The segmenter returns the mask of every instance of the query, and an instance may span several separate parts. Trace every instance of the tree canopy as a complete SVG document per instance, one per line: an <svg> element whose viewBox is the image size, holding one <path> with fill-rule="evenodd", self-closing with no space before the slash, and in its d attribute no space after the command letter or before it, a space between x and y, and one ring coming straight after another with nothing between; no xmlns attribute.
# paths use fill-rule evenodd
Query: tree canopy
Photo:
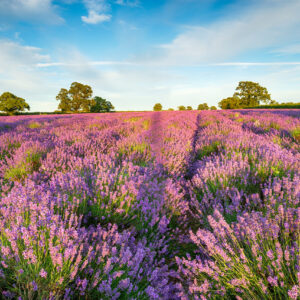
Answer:
<svg viewBox="0 0 300 300"><path fill-rule="evenodd" d="M72 105L71 100L69 96L69 93L67 89L62 88L59 93L56 97L57 100L60 101L59 106L58 104L58 109L59 109L63 112L68 112L72 111Z"/></svg>
<svg viewBox="0 0 300 300"><path fill-rule="evenodd" d="M186 109L186 107L182 105L180 105L179 107L178 105L178 110L181 111L185 111Z"/></svg>
<svg viewBox="0 0 300 300"><path fill-rule="evenodd" d="M187 105L186 110L193 110L192 106L188 106Z"/></svg>
<svg viewBox="0 0 300 300"><path fill-rule="evenodd" d="M271 96L268 92L266 88L259 85L259 83L248 81L240 81L233 96L224 99L219 102L219 107L223 109L228 109L243 108L257 106L262 102L266 104L270 104L275 100L271 100Z"/></svg>
<svg viewBox="0 0 300 300"><path fill-rule="evenodd" d="M156 103L153 108L154 111L161 111L162 109L162 105L160 103Z"/></svg>
<svg viewBox="0 0 300 300"><path fill-rule="evenodd" d="M234 109L241 108L241 105L239 97L235 96L231 97L228 97L221 100L218 104L221 109Z"/></svg>
<svg viewBox="0 0 300 300"><path fill-rule="evenodd" d="M91 98L93 93L92 89L89 85L85 85L77 82L73 82L70 87L69 90L62 88L59 93L56 97L57 100L60 101L58 108L64 112L89 112L93 103Z"/></svg>
<svg viewBox="0 0 300 300"><path fill-rule="evenodd" d="M114 107L110 101L108 101L105 99L98 96L95 96L93 99L91 109L90 107L90 111L95 113L104 112L109 112L114 110Z"/></svg>
<svg viewBox="0 0 300 300"><path fill-rule="evenodd" d="M9 92L4 92L0 97L0 111L3 111L9 114L10 115L12 115L18 112L22 111L26 110L24 109L30 110L30 106L26 103L25 99L18 97L13 94Z"/></svg>
<svg viewBox="0 0 300 300"><path fill-rule="evenodd" d="M238 91L234 93L234 96L236 96L240 98L240 105L243 107L249 107L253 106L258 105L262 102L268 105L271 100L271 96L268 92L266 88L261 86L257 83L249 81L241 81L235 90Z"/></svg>
<svg viewBox="0 0 300 300"><path fill-rule="evenodd" d="M216 106L212 106L211 105L210 110L217 110L217 107Z"/></svg>
<svg viewBox="0 0 300 300"><path fill-rule="evenodd" d="M199 104L197 110L209 110L209 107L207 103L202 103L204 104Z"/></svg>

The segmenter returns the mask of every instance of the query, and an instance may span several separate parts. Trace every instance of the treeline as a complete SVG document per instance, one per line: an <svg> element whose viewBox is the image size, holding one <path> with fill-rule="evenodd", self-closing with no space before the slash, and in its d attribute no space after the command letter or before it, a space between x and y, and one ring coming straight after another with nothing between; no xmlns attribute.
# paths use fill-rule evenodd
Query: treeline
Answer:
<svg viewBox="0 0 300 300"><path fill-rule="evenodd" d="M72 114L72 112L65 112L57 110L50 112L20 112L16 112L13 114L9 114L4 112L0 112L0 116L4 116L13 115L17 116L26 115L49 115L66 114ZM94 113L92 112L77 112L80 113ZM112 112L114 112L113 110Z"/></svg>
<svg viewBox="0 0 300 300"><path fill-rule="evenodd" d="M300 103L297 103L290 102L286 103L277 104L269 105L263 105L251 107L248 108L253 109L300 109Z"/></svg>
<svg viewBox="0 0 300 300"><path fill-rule="evenodd" d="M77 82L73 82L70 87L69 90L62 88L56 97L56 100L60 101L58 108L61 112L68 113L93 112L93 113L106 112L114 111L114 107L111 102L105 99L98 96L92 97L93 92L91 87L89 85L85 85Z"/></svg>
<svg viewBox="0 0 300 300"><path fill-rule="evenodd" d="M266 105L278 104L277 102L271 99L271 96L266 87L262 87L259 83L248 81L240 81L233 96L225 98L218 103L218 106L222 109L233 109L248 108L256 106L260 106L262 102Z"/></svg>
<svg viewBox="0 0 300 300"><path fill-rule="evenodd" d="M252 108L255 109L268 108L281 109L288 108L293 109L291 108L300 109L299 103L286 103L280 104L276 101L272 99L270 94L267 89L268 88L263 87L258 83L250 81L240 81L233 96L222 99L217 105L222 109L248 109ZM203 103L198 105L197 110L215 110L218 109L214 106L209 107L207 103ZM194 110L191 106L178 105L178 110ZM156 103L153 108L154 111L162 111L162 106L160 103ZM171 108L167 110L175 110Z"/></svg>
<svg viewBox="0 0 300 300"><path fill-rule="evenodd" d="M69 89L62 88L56 97L56 100L59 101L58 110L48 113L43 113L39 112L29 113L24 111L26 110L30 111L30 107L24 99L17 96L9 92L4 92L0 97L0 111L5 112L2 114L0 112L0 115L12 115L22 114L36 115L43 114L76 113L92 113L109 112L114 111L114 107L111 102L103 98L98 96L92 97L93 93L92 89L89 85L85 85L77 82L73 82Z"/></svg>
<svg viewBox="0 0 300 300"><path fill-rule="evenodd" d="M93 97L93 89L88 85L76 82L73 82L69 89L62 88L56 97L56 100L59 101L58 110L51 112L33 112L35 113L24 112L31 109L25 99L16 96L9 92L4 92L0 97L0 111L5 112L0 114L1 115L11 115L22 114L36 115L45 114L92 113L113 112L115 108L110 101L98 96ZM267 89L258 83L249 81L240 81L233 96L222 99L217 105L222 109L300 109L300 103L292 103L292 102L280 104L271 98L271 96ZM207 103L202 103L198 105L197 110L217 110L216 106L211 106L209 107ZM193 110L192 106L181 105L176 109L180 111ZM163 111L162 103L156 103L153 108L154 111ZM172 107L166 110L174 110Z"/></svg>
<svg viewBox="0 0 300 300"><path fill-rule="evenodd" d="M197 110L216 110L218 109L214 106L209 107L207 103L203 103L198 105ZM192 106L188 106L180 105L177 110L182 111L186 111L186 110L190 111L193 110ZM161 103L156 103L153 108L154 111L162 111L163 109L163 107ZM169 108L166 110L170 111L174 111L174 109L173 108Z"/></svg>
<svg viewBox="0 0 300 300"><path fill-rule="evenodd" d="M18 111L20 112L16 112L12 114L4 113L5 112L1 113L0 112L0 116L15 115L45 115L60 114L64 114L64 113L59 111L51 112L24 112Z"/></svg>

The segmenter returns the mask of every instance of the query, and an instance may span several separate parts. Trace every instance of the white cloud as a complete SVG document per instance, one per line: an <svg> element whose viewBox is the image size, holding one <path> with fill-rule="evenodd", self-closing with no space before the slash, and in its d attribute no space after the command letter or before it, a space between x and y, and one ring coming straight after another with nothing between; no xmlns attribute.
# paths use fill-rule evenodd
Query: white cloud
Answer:
<svg viewBox="0 0 300 300"><path fill-rule="evenodd" d="M111 5L109 1L107 0L83 0L83 4L84 4L88 12L88 16L82 16L81 18L83 22L90 24L96 24L108 21L110 21L112 16L108 13L111 11ZM119 5L126 6L134 7L139 5L139 1L137 0L115 0L115 2L114 3Z"/></svg>
<svg viewBox="0 0 300 300"><path fill-rule="evenodd" d="M59 24L64 21L57 12L57 8L52 2L52 0L0 0L0 16L1 20L0 23L9 23L21 20L22 21L36 22L40 22L50 24Z"/></svg>
<svg viewBox="0 0 300 300"><path fill-rule="evenodd" d="M142 67L134 62L112 61L92 61L77 50L68 48L70 49L64 49L65 53L61 53L59 65L48 65L48 62L43 63L36 69L48 71L54 70L58 73L57 80L61 80L60 87L68 88L73 81L81 82L89 85L93 88L94 94L108 99L120 110L137 109L152 109L154 100L161 99L165 100L173 83L179 80L177 75L165 70L152 66L146 65ZM53 94L54 99L58 91ZM158 88L163 85L165 88Z"/></svg>
<svg viewBox="0 0 300 300"><path fill-rule="evenodd" d="M89 11L88 16L82 16L81 18L83 22L90 24L96 24L101 23L107 21L109 21L111 19L111 15L103 14L98 14L97 12L93 11Z"/></svg>
<svg viewBox="0 0 300 300"><path fill-rule="evenodd" d="M266 67L271 66L269 67L276 66L295 66L300 65L300 62L227 62L223 63L201 64L197 65L198 67L213 66L218 66L223 67L221 66L238 67L253 67L257 66ZM84 64L90 66L135 66L146 67L150 65L147 63L128 61L85 61ZM48 62L44 63L37 63L36 66L40 68L44 68L62 66L71 67L82 66L82 63L66 62Z"/></svg>
<svg viewBox="0 0 300 300"><path fill-rule="evenodd" d="M74 80L89 85L93 88L94 94L109 99L115 105L118 110L127 110L131 109L140 110L151 109L156 102L161 102L165 108L171 107L175 108L180 105L192 105L195 109L199 103L207 102L210 106L215 105L223 98L232 95L236 86L240 80L250 80L259 82L271 92L273 98L279 101L297 100L300 96L299 90L297 88L300 77L300 66L287 64L273 65L257 63L251 63L251 66L259 65L259 72L254 68L236 68L237 63L227 63L228 68L223 68L223 65L214 67L210 64L203 64L198 68L178 68L139 63L134 61L93 61L75 49L66 47L62 49L58 62L53 62L50 56L41 49L6 40L0 40L0 92L9 91L27 100L33 111L52 111L56 109L58 104L55 97L61 88L68 88ZM249 66L249 63L238 63L244 65Z"/></svg>
<svg viewBox="0 0 300 300"><path fill-rule="evenodd" d="M35 47L28 46L7 40L0 40L0 92L9 91L17 95L26 99L30 105L33 111L48 111L54 110L56 104L54 99L58 89L55 85L55 81L58 78L50 72L46 72L35 67L35 64L50 61L49 55L43 53L42 49Z"/></svg>
<svg viewBox="0 0 300 300"><path fill-rule="evenodd" d="M117 65L130 66L138 66L139 64L133 62L125 61L85 61L84 64L90 66L113 66ZM78 66L82 66L82 63L66 62L48 62L46 63L37 63L36 66L40 68L54 67L59 66L74 67Z"/></svg>
<svg viewBox="0 0 300 300"><path fill-rule="evenodd" d="M50 59L49 55L42 54L42 49L36 47L19 45L21 44L7 40L0 40L0 70L5 70L5 72L9 72L13 70L17 66L18 68L23 67L32 67L36 63L44 61L49 61Z"/></svg>
<svg viewBox="0 0 300 300"><path fill-rule="evenodd" d="M251 50L261 49L265 47L277 46L289 41L291 38L295 39L300 38L300 32L299 28L300 24L300 0L294 0L286 1L282 0L264 0L251 7L245 12L240 12L230 16L225 20L203 27L198 26L190 27L180 34L170 43L161 45L161 54L159 59L162 63L181 65L214 62L221 62Z"/></svg>
<svg viewBox="0 0 300 300"><path fill-rule="evenodd" d="M75 49L65 49L65 53L61 55L59 63L47 61L35 64L39 70L56 70L61 81L60 87L68 87L72 81L82 82L91 86L95 94L111 100L118 110L138 109L143 110L152 108L153 104L159 100L165 107L176 107L183 104L192 106L196 108L199 103L206 102L210 105L216 105L222 98L232 95L236 86L240 80L248 80L257 81L267 88L278 101L283 101L290 97L294 99L300 95L295 88L296 84L289 86L290 82L294 82L300 75L299 68L300 62L265 63L257 62L233 62L214 64L200 64L197 68L189 69L152 65L147 62L129 61L93 61ZM286 98L281 97L286 91ZM268 79L269 75L273 80ZM281 82L284 77L284 83Z"/></svg>
<svg viewBox="0 0 300 300"><path fill-rule="evenodd" d="M110 5L104 0L83 0L83 2L88 11L88 16L82 16L81 18L83 22L90 24L96 24L111 20L111 15L107 13L110 9Z"/></svg>
<svg viewBox="0 0 300 300"><path fill-rule="evenodd" d="M98 11L105 11L109 10L110 6L107 2L106 0L83 0L84 5L85 5L88 10Z"/></svg>
<svg viewBox="0 0 300 300"><path fill-rule="evenodd" d="M134 7L139 5L139 0L116 0L115 3L119 5L125 6L129 6Z"/></svg>

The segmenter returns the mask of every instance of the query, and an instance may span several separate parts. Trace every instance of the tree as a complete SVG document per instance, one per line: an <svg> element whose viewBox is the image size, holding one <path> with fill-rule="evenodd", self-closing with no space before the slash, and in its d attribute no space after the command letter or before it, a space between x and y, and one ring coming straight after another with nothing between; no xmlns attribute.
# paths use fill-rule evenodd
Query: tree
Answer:
<svg viewBox="0 0 300 300"><path fill-rule="evenodd" d="M153 108L154 111L161 111L162 109L162 105L160 103L156 103Z"/></svg>
<svg viewBox="0 0 300 300"><path fill-rule="evenodd" d="M240 81L238 86L236 89L237 93L236 91L233 95L240 98L240 103L241 107L250 107L260 105L260 102L264 102L265 104L269 104L271 100L271 97L266 88L261 86L257 83L249 81Z"/></svg>
<svg viewBox="0 0 300 300"><path fill-rule="evenodd" d="M186 109L186 107L182 105L180 106L178 106L178 110L181 111L185 111Z"/></svg>
<svg viewBox="0 0 300 300"><path fill-rule="evenodd" d="M212 106L211 105L210 110L217 110L217 107L216 106Z"/></svg>
<svg viewBox="0 0 300 300"><path fill-rule="evenodd" d="M169 108L168 111L174 111L174 109L173 108Z"/></svg>
<svg viewBox="0 0 300 300"><path fill-rule="evenodd" d="M208 110L209 108L207 103L202 103L204 104L199 104L197 110Z"/></svg>
<svg viewBox="0 0 300 300"><path fill-rule="evenodd" d="M222 100L218 103L218 106L222 109L234 109L241 108L240 98L236 96L232 96L234 97L228 97Z"/></svg>
<svg viewBox="0 0 300 300"><path fill-rule="evenodd" d="M89 112L92 104L92 99L91 99L93 91L91 87L89 85L85 85L77 82L73 82L71 85L69 90L63 89L61 89L59 93L56 97L57 100L60 101L58 108L65 112L67 111L78 112Z"/></svg>
<svg viewBox="0 0 300 300"><path fill-rule="evenodd" d="M3 111L11 115L15 114L17 112L24 111L25 109L30 110L30 107L23 98L18 97L13 94L9 92L4 92L0 97L0 111Z"/></svg>
<svg viewBox="0 0 300 300"><path fill-rule="evenodd" d="M95 113L104 112L109 112L115 109L114 108L114 107L110 101L108 101L105 99L98 96L95 96L93 100L93 103L90 109L90 111Z"/></svg>
<svg viewBox="0 0 300 300"><path fill-rule="evenodd" d="M58 104L58 109L59 109L63 112L68 112L72 110L72 105L71 100L68 94L68 90L63 88L62 88L59 93L56 97L56 100L60 101L59 106Z"/></svg>
<svg viewBox="0 0 300 300"><path fill-rule="evenodd" d="M190 106L187 106L186 110L192 110L194 109Z"/></svg>

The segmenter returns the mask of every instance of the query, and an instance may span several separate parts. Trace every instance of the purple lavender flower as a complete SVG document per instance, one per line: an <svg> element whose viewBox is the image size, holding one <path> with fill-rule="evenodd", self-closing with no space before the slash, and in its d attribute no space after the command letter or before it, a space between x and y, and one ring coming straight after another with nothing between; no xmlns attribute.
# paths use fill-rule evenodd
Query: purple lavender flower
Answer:
<svg viewBox="0 0 300 300"><path fill-rule="evenodd" d="M299 291L299 287L295 285L296 286L293 286L291 290L288 291L288 294L291 299L294 300L298 299Z"/></svg>
<svg viewBox="0 0 300 300"><path fill-rule="evenodd" d="M296 132L300 126L299 111L287 110L254 110L224 111L205 111L145 113L86 114L61 116L30 116L0 117L0 243L1 260L0 277L11 284L4 296L16 299L29 287L50 299L58 298L71 299L80 297L106 299L130 298L135 299L209 299L231 295L239 299L245 294L271 298L275 291L286 298L297 299L299 292L296 283L299 276L298 245L294 242L299 239L299 139ZM12 128L3 130L3 124ZM52 282L43 278L57 280Z"/></svg>
<svg viewBox="0 0 300 300"><path fill-rule="evenodd" d="M42 268L39 274L41 277L46 278L47 276L47 272Z"/></svg>
<svg viewBox="0 0 300 300"><path fill-rule="evenodd" d="M32 281L31 283L33 290L33 291L37 291L38 289L38 287L35 281Z"/></svg>

